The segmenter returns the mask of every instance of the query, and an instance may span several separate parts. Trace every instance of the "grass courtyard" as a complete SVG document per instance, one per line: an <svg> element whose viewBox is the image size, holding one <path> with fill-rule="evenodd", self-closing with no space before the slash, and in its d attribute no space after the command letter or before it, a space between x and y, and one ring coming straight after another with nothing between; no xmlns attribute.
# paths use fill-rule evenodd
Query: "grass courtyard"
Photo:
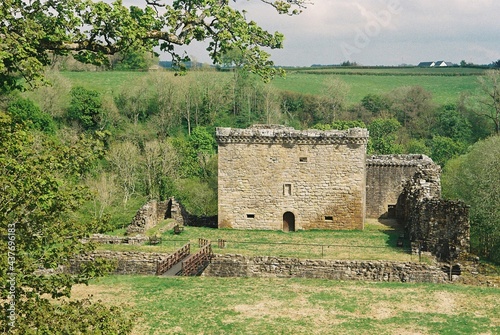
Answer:
<svg viewBox="0 0 500 335"><path fill-rule="evenodd" d="M147 233L151 235L158 234L162 239L162 243L155 245L132 245L124 244L98 245L99 249L121 251L167 252L171 253L190 241L192 250L196 250L200 238L206 239L212 242L214 252L222 254L240 254L248 256L274 256L307 259L335 259L407 261L419 262L419 258L409 252L409 244L407 240L403 248L397 246L397 241L403 229L399 226L390 221L367 220L364 230L338 231L314 230L285 233L281 231L263 231L186 227L181 234L175 235L170 228L162 232L161 226ZM219 239L225 240L224 248L219 247ZM117 235L124 234L124 229L113 233ZM168 226L170 222L164 222L163 225Z"/></svg>
<svg viewBox="0 0 500 335"><path fill-rule="evenodd" d="M134 334L308 334L375 334L379 335L440 334L500 334L500 288L479 287L459 285L347 282L311 279L179 277L124 276L111 276L93 282L88 286L74 286L72 298L77 299L92 295L94 300L100 300L106 304L122 306L135 321Z"/></svg>

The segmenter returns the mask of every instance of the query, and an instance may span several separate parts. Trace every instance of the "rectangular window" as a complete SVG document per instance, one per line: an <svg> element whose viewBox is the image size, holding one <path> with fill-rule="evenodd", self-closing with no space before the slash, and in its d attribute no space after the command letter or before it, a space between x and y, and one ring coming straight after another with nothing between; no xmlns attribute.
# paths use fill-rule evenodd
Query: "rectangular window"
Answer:
<svg viewBox="0 0 500 335"><path fill-rule="evenodd" d="M247 214L247 218L252 219L256 218L255 217L255 214Z"/></svg>
<svg viewBox="0 0 500 335"><path fill-rule="evenodd" d="M325 221L333 221L333 216L325 216Z"/></svg>
<svg viewBox="0 0 500 335"><path fill-rule="evenodd" d="M308 159L307 157L300 157L299 160L299 162L303 163L307 163Z"/></svg>
<svg viewBox="0 0 500 335"><path fill-rule="evenodd" d="M292 185L290 184L284 184L283 191L284 196L291 196L292 194Z"/></svg>

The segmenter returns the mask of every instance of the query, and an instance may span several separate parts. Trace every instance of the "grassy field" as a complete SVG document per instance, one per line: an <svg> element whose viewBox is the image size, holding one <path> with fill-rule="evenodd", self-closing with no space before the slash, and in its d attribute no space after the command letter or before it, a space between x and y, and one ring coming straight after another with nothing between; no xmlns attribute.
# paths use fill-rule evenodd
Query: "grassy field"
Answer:
<svg viewBox="0 0 500 335"><path fill-rule="evenodd" d="M478 87L477 77L483 73L483 69L454 68L444 69L409 68L340 68L320 69L308 68L306 69L288 69L286 78L278 78L271 82L271 85L281 90L285 90L311 94L324 94L325 82L328 78L335 77L347 83L350 87L348 102L352 104L360 102L363 97L369 94L383 94L402 86L411 86L418 85L431 92L435 101L440 104L455 103L462 92L474 92ZM140 83L141 79L147 76L148 72L130 72L111 71L107 72L63 72L64 76L68 78L75 85L80 85L95 89L112 94L120 92L121 88L132 83ZM233 75L228 72L223 73L212 71L208 73L216 80ZM188 76L207 75L203 72L189 72Z"/></svg>
<svg viewBox="0 0 500 335"><path fill-rule="evenodd" d="M250 256L275 256L308 259L344 259L367 260L419 261L418 257L408 252L409 244L406 244L404 249L396 246L397 239L401 233L401 228L391 223L374 220L369 220L362 231L332 231L316 230L287 233L280 231L267 231L219 229L188 227L179 235L174 235L170 229L161 233L162 243L157 245L137 245L119 244L99 245L98 249L105 250L128 251L163 252L169 253L174 251L190 241L193 251L197 249L198 239L203 238L213 242L213 251L222 254L240 254ZM220 238L226 241L225 248L219 248L217 243ZM424 257L422 261L429 262ZM117 233L123 233L122 229Z"/></svg>
<svg viewBox="0 0 500 335"><path fill-rule="evenodd" d="M350 72L338 70L332 71L327 70L307 71L290 71L285 78L277 78L272 84L280 89L312 94L324 94L325 81L332 77L338 78L346 83L351 87L348 96L348 102L352 104L360 102L362 98L369 94L385 94L396 88L406 86L420 86L432 93L433 99L436 103L441 104L455 103L463 92L475 92L479 87L477 77L481 72L473 72L468 75L440 75L437 73L434 75L426 75L428 69L417 69L423 72L394 69L389 69L394 72L381 72L377 69L368 69L363 72Z"/></svg>
<svg viewBox="0 0 500 335"><path fill-rule="evenodd" d="M100 300L109 305L120 305L135 318L134 334L308 334L375 334L379 335L440 334L500 334L500 289L459 285L446 285L346 282L310 279L228 278L187 277L111 276L93 282L88 286L74 286L72 298L82 298L92 295L94 300Z"/></svg>

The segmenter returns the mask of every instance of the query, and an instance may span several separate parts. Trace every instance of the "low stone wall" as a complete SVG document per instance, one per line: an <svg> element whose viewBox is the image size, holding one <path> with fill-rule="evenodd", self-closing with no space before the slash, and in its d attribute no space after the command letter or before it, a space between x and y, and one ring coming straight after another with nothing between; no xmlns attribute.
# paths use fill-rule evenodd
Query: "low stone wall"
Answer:
<svg viewBox="0 0 500 335"><path fill-rule="evenodd" d="M87 238L82 240L83 243L91 242L101 244L143 244L149 241L149 237L141 235L135 236L128 236L124 237L118 236L112 236L101 234L94 234Z"/></svg>
<svg viewBox="0 0 500 335"><path fill-rule="evenodd" d="M316 260L304 260L289 258L265 257L248 257L240 255L223 255L217 254L203 274L204 276L219 277L245 277L308 278L314 278L340 280L354 280L384 282L443 283L447 281L447 275L438 267L417 263L403 263L380 261Z"/></svg>
<svg viewBox="0 0 500 335"><path fill-rule="evenodd" d="M131 252L103 251L93 251L95 252L80 256L70 262L70 267L66 270L71 273L77 273L83 263L89 262L99 258L110 260L116 263L114 274L126 274L155 275L156 273L157 265L159 260L167 257L171 254L163 253Z"/></svg>

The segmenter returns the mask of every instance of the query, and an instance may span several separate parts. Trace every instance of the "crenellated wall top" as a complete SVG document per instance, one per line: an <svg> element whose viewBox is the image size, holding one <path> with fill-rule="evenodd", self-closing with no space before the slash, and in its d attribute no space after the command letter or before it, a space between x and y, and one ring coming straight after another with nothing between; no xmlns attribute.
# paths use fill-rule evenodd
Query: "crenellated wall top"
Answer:
<svg viewBox="0 0 500 335"><path fill-rule="evenodd" d="M409 154L407 155L379 155L367 156L366 162L367 166L423 166L436 165L431 158L425 155L419 154Z"/></svg>
<svg viewBox="0 0 500 335"><path fill-rule="evenodd" d="M220 127L216 129L216 134L217 142L221 145L233 143L264 144L357 144L359 145L366 144L368 140L368 130L361 128L351 128L347 130L329 130L325 131L319 130L296 130L290 127L273 125L255 125L247 129L229 128L224 128Z"/></svg>

